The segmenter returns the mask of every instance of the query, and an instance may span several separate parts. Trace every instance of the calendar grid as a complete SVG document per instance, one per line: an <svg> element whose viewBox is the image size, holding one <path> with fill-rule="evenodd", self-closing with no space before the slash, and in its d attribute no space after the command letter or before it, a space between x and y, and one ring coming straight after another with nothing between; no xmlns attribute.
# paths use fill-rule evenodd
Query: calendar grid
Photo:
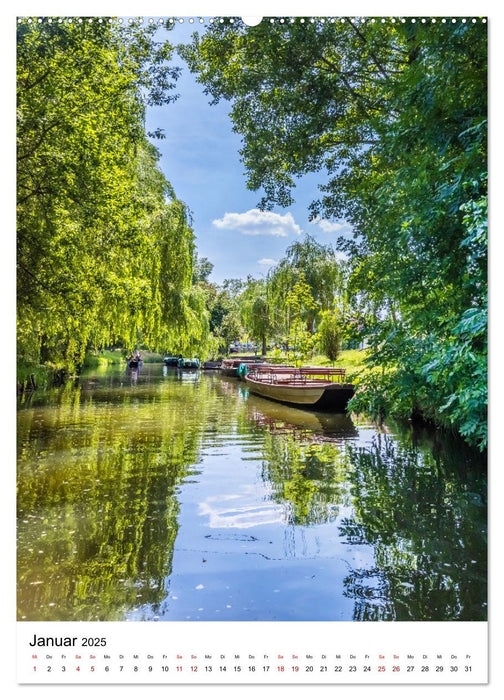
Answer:
<svg viewBox="0 0 504 700"><path fill-rule="evenodd" d="M140 683L171 684L248 683L287 684L389 683L481 684L487 682L486 654L487 623L294 623L141 623L79 623L78 627L71 623L18 623L18 682L24 684L93 683Z"/></svg>

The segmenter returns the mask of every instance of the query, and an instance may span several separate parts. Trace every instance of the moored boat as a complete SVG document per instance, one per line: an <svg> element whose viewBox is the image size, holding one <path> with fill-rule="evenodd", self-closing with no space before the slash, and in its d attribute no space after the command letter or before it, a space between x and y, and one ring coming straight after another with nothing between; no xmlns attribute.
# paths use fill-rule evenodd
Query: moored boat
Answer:
<svg viewBox="0 0 504 700"><path fill-rule="evenodd" d="M178 366L178 362L180 358L179 356L165 356L163 360L165 365L168 366L176 367Z"/></svg>
<svg viewBox="0 0 504 700"><path fill-rule="evenodd" d="M355 388L352 384L344 382L345 374L344 370L334 368L318 367L295 368L283 366L266 365L253 368L246 376L246 381L250 391L260 396L290 405L318 410L331 410L337 412L345 411L349 400L353 396Z"/></svg>
<svg viewBox="0 0 504 700"><path fill-rule="evenodd" d="M200 362L198 358L179 358L178 363L178 368L183 369L198 369L200 366Z"/></svg>
<svg viewBox="0 0 504 700"><path fill-rule="evenodd" d="M220 370L221 368L221 362L219 361L204 361L202 365L202 369L205 370Z"/></svg>
<svg viewBox="0 0 504 700"><path fill-rule="evenodd" d="M138 351L134 354L127 358L127 366L130 368L136 368L140 367L143 363L140 353Z"/></svg>
<svg viewBox="0 0 504 700"><path fill-rule="evenodd" d="M222 359L221 370L222 376L235 377L243 379L248 372L257 367L262 367L264 363L259 361L253 357L237 357L233 358Z"/></svg>

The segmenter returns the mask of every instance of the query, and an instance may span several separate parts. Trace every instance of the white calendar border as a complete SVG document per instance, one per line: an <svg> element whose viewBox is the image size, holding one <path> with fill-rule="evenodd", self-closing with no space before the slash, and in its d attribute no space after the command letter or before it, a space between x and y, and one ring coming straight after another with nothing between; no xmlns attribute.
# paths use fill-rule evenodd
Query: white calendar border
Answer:
<svg viewBox="0 0 504 700"><path fill-rule="evenodd" d="M121 15L164 16L168 13L180 16L251 15L288 15L416 16L489 16L491 72L491 154L502 153L502 131L492 125L502 124L504 120L496 118L502 106L498 101L498 63L502 64L500 32L502 28L502 9L490 1L478 2L463 0L447 2L427 0L421 3L392 0L375 1L357 0L346 5L325 0L311 0L305 5L293 0L249 0L240 2L197 0L140 3L129 0L107 2L36 2L23 0L4 11L0 24L3 67L6 72L7 91L2 122L3 154L3 191L7 205L4 215L4 233L9 235L2 258L2 278L10 303L2 307L2 327L10 330L7 347L14 358L14 297L15 281L13 270L15 243L12 234L15 228L13 165L14 161L15 127L12 116L15 108L14 69L15 46L14 23L15 15ZM15 420L14 400L16 380L13 376L4 388L4 412L2 426L5 448L4 467L7 473L7 483L3 488L2 520L4 539L7 543L7 562L2 583L2 629L0 653L2 673L2 686L9 697L62 698L67 696L88 697L90 686L18 686L15 678L17 625L15 618L15 520L15 452L14 448ZM461 698L487 693L492 697L503 688L503 659L497 654L502 647L502 596L499 589L500 558L497 537L499 515L496 494L502 493L502 462L495 447L490 448L491 475L489 493L491 500L491 547L490 610L490 683L485 686L380 686L373 686L373 695L378 698L389 698L393 693L424 696L426 692ZM502 260L502 237L496 233L503 229L501 214L491 209L491 232L491 272L492 296L497 296L497 262ZM256 697L258 690L255 686L220 685L216 688L201 687L222 697ZM164 686L147 686L152 697L167 697L168 692L177 698L193 697L194 685L177 686L173 691ZM345 686L344 690L331 685L313 687L319 697L333 697L335 692L348 692L354 697L362 691L369 693L369 689L361 686ZM305 697L307 687L290 685L281 692L281 687L261 686L259 691L269 697L284 691L290 698ZM491 306L491 346L494 351L503 337ZM491 363L492 387L502 387L502 373L495 361ZM499 177L491 160L490 192L501 192ZM121 698L138 697L138 686L111 686L120 689ZM494 401L490 424L490 445L496 432L497 409Z"/></svg>

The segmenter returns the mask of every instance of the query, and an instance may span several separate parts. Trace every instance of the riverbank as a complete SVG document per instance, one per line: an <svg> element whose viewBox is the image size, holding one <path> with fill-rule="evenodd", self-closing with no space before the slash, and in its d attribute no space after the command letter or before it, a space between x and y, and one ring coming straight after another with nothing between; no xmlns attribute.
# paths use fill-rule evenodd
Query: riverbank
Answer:
<svg viewBox="0 0 504 700"><path fill-rule="evenodd" d="M126 365L126 352L120 348L115 348L87 354L81 367L75 374L70 374L64 369L48 363L44 365L38 365L20 362L17 363L16 374L17 393L19 394L40 389L44 390L56 386L73 377L79 376L81 370L97 368L105 368L115 365ZM158 353L140 351L144 363L163 363L163 356Z"/></svg>
<svg viewBox="0 0 504 700"><path fill-rule="evenodd" d="M366 359L369 354L369 350L365 349L361 350L344 350L340 352L337 359L333 362L324 355L317 355L312 358L309 363L315 366L332 366L345 369L347 374L348 378L357 383L359 378L367 371Z"/></svg>
<svg viewBox="0 0 504 700"><path fill-rule="evenodd" d="M117 364L126 364L126 352L120 348L109 350L104 350L98 353L88 353L85 358L82 368L104 367ZM142 359L144 363L159 363L163 362L163 356L158 353L144 351L140 351Z"/></svg>

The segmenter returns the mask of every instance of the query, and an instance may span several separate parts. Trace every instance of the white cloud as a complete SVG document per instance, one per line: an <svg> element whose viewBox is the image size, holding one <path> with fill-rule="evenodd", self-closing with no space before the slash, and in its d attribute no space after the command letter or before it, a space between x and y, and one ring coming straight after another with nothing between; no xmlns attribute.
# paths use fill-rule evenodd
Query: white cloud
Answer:
<svg viewBox="0 0 504 700"><path fill-rule="evenodd" d="M318 224L321 229L326 233L341 232L345 232L345 233L350 231L350 226L347 222L343 221L337 222L332 222L324 219L316 218L310 223L314 224Z"/></svg>
<svg viewBox="0 0 504 700"><path fill-rule="evenodd" d="M212 225L222 229L236 230L245 235L265 235L281 237L286 237L292 234L297 235L301 235L301 229L295 222L293 216L289 213L282 215L268 211L261 211L258 209L252 209L243 213L225 213L223 218L214 220Z"/></svg>
<svg viewBox="0 0 504 700"><path fill-rule="evenodd" d="M273 259L269 258L263 258L257 261L257 262L262 265L270 266L278 264L277 263L277 261Z"/></svg>

